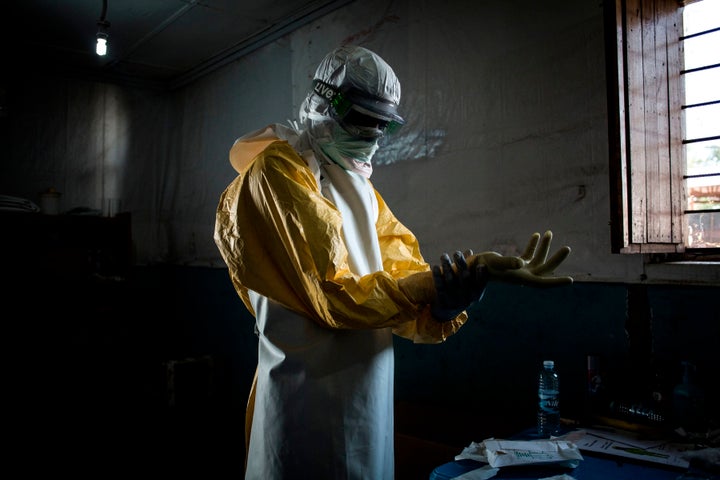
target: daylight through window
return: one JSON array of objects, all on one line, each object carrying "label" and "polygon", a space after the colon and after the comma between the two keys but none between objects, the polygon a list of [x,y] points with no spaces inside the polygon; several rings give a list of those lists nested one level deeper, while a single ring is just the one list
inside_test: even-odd
[{"label": "daylight through window", "polygon": [[606,9],[608,88],[608,120],[610,167],[612,252],[616,253],[649,254],[658,261],[680,259],[720,259],[720,121],[720,0],[616,0],[604,3]]},{"label": "daylight through window", "polygon": [[684,52],[684,68],[681,72],[685,88],[685,99],[682,107],[685,118],[685,128],[683,138],[687,165],[686,176],[687,205],[685,211],[687,248],[720,248],[720,0],[703,0],[686,5],[683,10],[683,30],[682,45]]}]

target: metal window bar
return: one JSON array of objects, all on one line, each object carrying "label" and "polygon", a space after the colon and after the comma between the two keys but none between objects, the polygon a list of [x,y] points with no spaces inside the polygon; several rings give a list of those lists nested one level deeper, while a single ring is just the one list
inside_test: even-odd
[{"label": "metal window bar", "polygon": [[681,142],[684,144],[695,143],[707,141],[720,139],[720,135],[715,136],[705,137],[690,139],[685,139]]},{"label": "metal window bar", "polygon": [[[720,177],[720,172],[715,173],[708,173],[702,174],[684,175],[683,178],[684,180],[696,178],[716,177]],[[685,214],[694,213],[703,213],[720,212],[720,209],[687,209],[683,211]]]},{"label": "metal window bar", "polygon": [[682,109],[697,107],[712,105],[720,103],[720,100],[713,100],[715,101],[711,101],[694,104],[682,105]]},{"label": "metal window bar", "polygon": [[686,175],[683,177],[684,179],[693,178],[712,177],[716,176],[720,176],[720,172],[718,173],[712,173],[700,174]]},{"label": "metal window bar", "polygon": [[720,67],[720,63],[718,64],[711,64],[694,68],[681,70],[680,73],[683,74],[691,73],[710,69]]},{"label": "metal window bar", "polygon": [[682,41],[687,39],[696,37],[712,33],[718,31],[720,31],[720,27],[716,27],[711,29],[684,36],[681,36],[680,39]]}]

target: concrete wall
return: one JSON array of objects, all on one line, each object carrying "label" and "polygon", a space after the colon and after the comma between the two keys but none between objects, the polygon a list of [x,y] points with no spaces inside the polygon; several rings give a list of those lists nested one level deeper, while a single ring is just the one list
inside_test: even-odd
[{"label": "concrete wall", "polygon": [[62,78],[12,76],[6,88],[10,106],[2,133],[3,161],[0,167],[0,192],[37,200],[39,192],[52,185],[62,192],[62,209],[81,207],[101,209],[108,198],[120,198],[124,210],[132,212],[137,258],[139,264],[166,263],[219,267],[224,266],[211,237],[218,196],[235,175],[226,156],[234,138],[269,123],[295,119],[317,64],[324,54],[341,43],[356,43],[377,51],[393,66],[403,85],[402,111],[409,122],[378,154],[372,179],[396,215],[418,235],[426,258],[434,263],[441,252],[458,249],[493,250],[508,254],[520,252],[532,231],[554,230],[557,245],[569,244],[574,251],[561,270],[581,281],[720,284],[720,269],[695,266],[645,266],[642,256],[611,254],[608,222],[610,218],[603,21],[602,5],[593,0],[579,0],[548,3],[523,0],[501,2],[452,0],[448,2],[372,0],[352,3],[180,89],[162,92]]}]

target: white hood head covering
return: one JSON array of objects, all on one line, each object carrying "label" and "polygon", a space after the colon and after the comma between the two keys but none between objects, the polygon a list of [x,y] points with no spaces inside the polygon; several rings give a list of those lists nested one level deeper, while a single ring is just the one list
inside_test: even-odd
[{"label": "white hood head covering", "polygon": [[[313,86],[299,109],[299,122],[302,128],[307,130],[316,141],[329,135],[332,126],[337,123],[350,134],[355,136],[376,139],[384,134],[388,126],[398,127],[405,122],[397,111],[401,95],[400,83],[393,70],[380,56],[365,48],[356,46],[346,45],[333,50],[323,59],[316,70],[313,81]],[[356,123],[350,120],[359,116],[376,120],[371,127],[362,122]]]}]

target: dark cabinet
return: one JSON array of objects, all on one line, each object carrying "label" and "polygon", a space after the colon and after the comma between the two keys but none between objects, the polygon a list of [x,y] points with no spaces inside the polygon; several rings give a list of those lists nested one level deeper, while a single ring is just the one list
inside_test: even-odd
[{"label": "dark cabinet", "polygon": [[63,278],[93,275],[102,276],[123,276],[129,271],[132,261],[131,213],[122,213],[112,217],[73,215],[46,215],[35,213],[3,212],[0,216],[0,225],[2,229],[0,236],[0,256],[5,271],[24,277],[46,276]]}]

